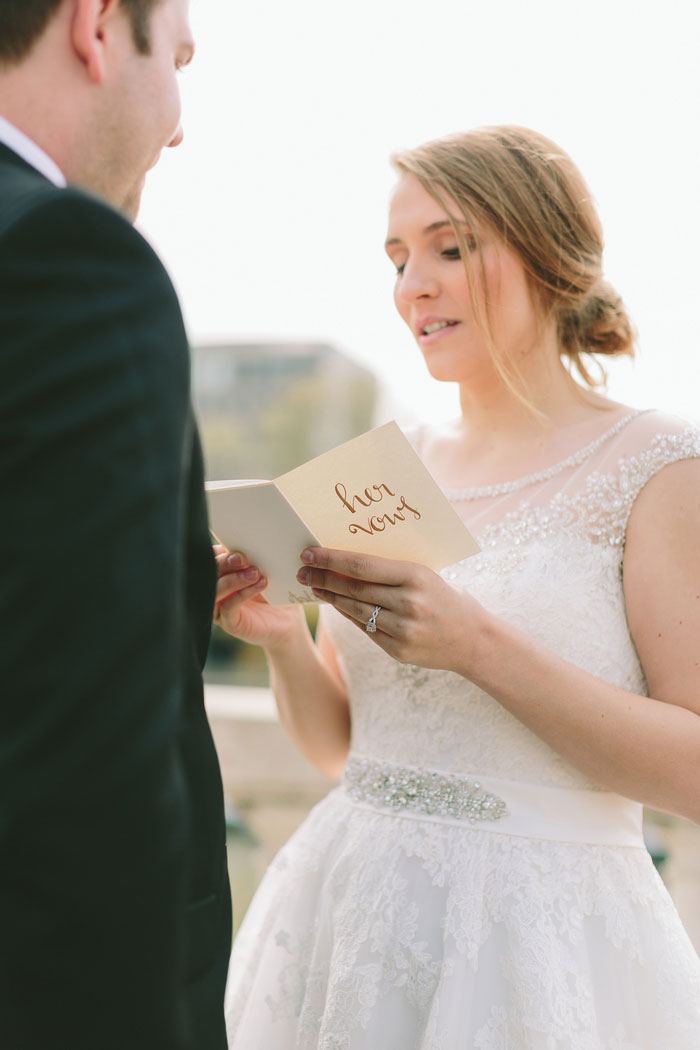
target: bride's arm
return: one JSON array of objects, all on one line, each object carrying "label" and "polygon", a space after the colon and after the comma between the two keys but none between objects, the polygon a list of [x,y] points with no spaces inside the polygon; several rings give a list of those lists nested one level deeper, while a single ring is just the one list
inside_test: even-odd
[{"label": "bride's arm", "polygon": [[629,625],[647,681],[649,698],[615,687],[569,664],[503,621],[490,617],[485,628],[474,679],[559,753],[598,783],[656,808],[678,813],[700,824],[700,546],[700,461],[676,463],[654,477],[637,499],[627,529],[623,584]]},{"label": "bride's arm", "polygon": [[624,588],[631,631],[647,678],[651,699],[607,683],[564,660],[522,631],[484,609],[469,594],[451,586],[419,566],[316,549],[311,583],[360,628],[376,603],[382,606],[373,640],[397,659],[429,667],[440,667],[460,673],[490,694],[532,731],[597,783],[641,802],[700,821],[700,495],[700,460],[670,465],[653,478],[636,501],[629,524],[624,565]]},{"label": "bride's arm", "polygon": [[323,773],[331,777],[340,777],[348,753],[350,740],[350,718],[347,692],[339,670],[333,646],[320,629],[315,645],[304,622],[303,628],[292,637],[265,648],[270,672],[271,685],[277,704],[281,723],[294,743],[307,759]]}]

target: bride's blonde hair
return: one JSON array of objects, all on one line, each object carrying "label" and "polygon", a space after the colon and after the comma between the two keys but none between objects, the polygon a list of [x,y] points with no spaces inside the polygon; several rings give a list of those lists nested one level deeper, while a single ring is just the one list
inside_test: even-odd
[{"label": "bride's blonde hair", "polygon": [[[569,156],[551,140],[529,129],[517,126],[492,126],[447,136],[394,155],[391,162],[400,175],[413,175],[449,215],[457,204],[476,241],[475,256],[484,267],[478,240],[478,226],[489,228],[518,255],[529,279],[541,320],[555,318],[561,355],[566,355],[589,388],[603,383],[607,376],[598,356],[634,355],[634,330],[619,295],[602,277],[603,238],[600,222],[585,181]],[[491,334],[488,299],[477,301],[474,269],[463,228],[453,221],[477,315],[481,317],[494,361],[505,382],[522,401],[530,403],[515,366],[500,354]],[[591,364],[597,362],[596,376]]]}]

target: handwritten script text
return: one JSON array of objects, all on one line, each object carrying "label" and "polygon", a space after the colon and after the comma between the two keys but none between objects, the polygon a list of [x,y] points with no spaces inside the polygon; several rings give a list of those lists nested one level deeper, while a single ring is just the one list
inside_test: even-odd
[{"label": "handwritten script text", "polygon": [[[408,504],[404,496],[399,496],[400,502],[393,512],[386,512],[382,514],[368,514],[366,525],[355,522],[348,524],[348,530],[352,535],[356,535],[360,532],[370,535],[383,532],[388,524],[392,526],[405,521],[407,513],[411,513],[416,520],[420,520],[422,515],[418,510]],[[345,485],[339,482],[335,487],[335,492],[345,509],[354,515],[357,511],[357,505],[366,509],[383,500],[385,495],[395,498],[396,494],[385,483],[375,484],[364,489],[362,495],[357,494],[349,496]]]}]

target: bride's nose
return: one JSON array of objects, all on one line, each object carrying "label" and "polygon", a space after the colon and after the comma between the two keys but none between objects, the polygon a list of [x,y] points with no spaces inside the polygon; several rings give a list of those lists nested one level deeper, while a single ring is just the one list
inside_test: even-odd
[{"label": "bride's nose", "polygon": [[421,265],[417,262],[413,263],[409,261],[405,266],[396,287],[396,297],[407,304],[421,298],[435,298],[439,293],[439,284],[437,280],[432,274],[429,267],[425,265]]}]

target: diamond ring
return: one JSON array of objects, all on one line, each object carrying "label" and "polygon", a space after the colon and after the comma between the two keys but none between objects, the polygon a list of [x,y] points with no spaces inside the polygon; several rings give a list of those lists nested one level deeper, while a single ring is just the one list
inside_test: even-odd
[{"label": "diamond ring", "polygon": [[374,609],[365,625],[365,631],[368,633],[375,633],[377,629],[376,620],[377,622],[377,617],[382,607],[378,604]]}]

